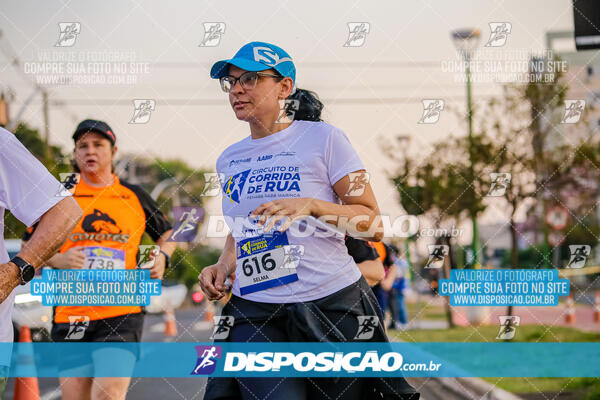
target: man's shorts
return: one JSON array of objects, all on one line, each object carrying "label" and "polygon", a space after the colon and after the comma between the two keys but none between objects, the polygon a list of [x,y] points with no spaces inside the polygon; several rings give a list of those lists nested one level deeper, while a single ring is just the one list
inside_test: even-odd
[{"label": "man's shorts", "polygon": [[[54,323],[51,332],[51,339],[55,342],[102,342],[113,343],[140,342],[142,334],[144,317],[142,313],[135,313],[104,319],[87,321],[83,320],[77,320],[70,323]],[[59,362],[59,370],[71,369],[75,365],[79,366],[91,364],[94,362],[91,354],[83,356],[79,351],[77,354],[70,355],[65,355],[64,359]],[[139,359],[139,350],[136,346],[134,353],[135,359]]]}]

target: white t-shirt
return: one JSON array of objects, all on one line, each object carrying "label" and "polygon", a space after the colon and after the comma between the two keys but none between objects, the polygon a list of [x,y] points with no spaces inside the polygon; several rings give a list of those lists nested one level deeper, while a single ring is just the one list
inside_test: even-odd
[{"label": "white t-shirt", "polygon": [[[217,160],[217,170],[223,180],[223,213],[235,239],[237,257],[236,278],[232,290],[233,294],[254,301],[272,303],[291,303],[315,300],[331,294],[357,281],[362,275],[346,248],[342,234],[333,235],[331,230],[322,229],[327,227],[313,216],[295,221],[287,231],[281,234],[266,235],[249,220],[249,213],[263,203],[277,199],[292,198],[313,198],[336,203],[341,203],[332,186],[349,173],[365,169],[345,133],[326,122],[294,121],[288,128],[263,138],[253,139],[249,136],[227,148]],[[281,267],[282,260],[288,260],[291,253],[296,254],[296,268]]]},{"label": "white t-shirt", "polygon": [[[32,154],[26,149],[12,133],[0,127],[0,264],[6,263],[9,259],[4,243],[4,210],[8,209],[14,216],[27,226],[31,226],[47,211],[64,198],[55,195],[59,192],[60,184]],[[0,304],[0,342],[13,342],[12,312],[14,300],[14,291],[5,301]],[[5,365],[0,357],[0,365]]]}]

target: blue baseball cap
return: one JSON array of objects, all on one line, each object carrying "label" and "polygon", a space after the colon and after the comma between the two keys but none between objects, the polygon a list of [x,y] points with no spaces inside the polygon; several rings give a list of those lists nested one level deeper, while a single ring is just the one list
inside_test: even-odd
[{"label": "blue baseball cap", "polygon": [[296,82],[296,69],[291,57],[288,53],[278,46],[264,42],[250,42],[239,49],[233,58],[216,62],[212,67],[210,73],[211,78],[218,79],[228,74],[229,64],[248,71],[263,71],[272,68],[285,77],[290,77],[294,83],[294,88],[291,93],[295,92]]}]

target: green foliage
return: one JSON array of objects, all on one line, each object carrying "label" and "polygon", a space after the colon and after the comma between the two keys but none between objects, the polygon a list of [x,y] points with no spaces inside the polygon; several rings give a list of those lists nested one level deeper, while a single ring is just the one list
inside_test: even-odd
[{"label": "green foliage", "polygon": [[173,279],[184,283],[190,289],[198,280],[198,276],[203,268],[216,263],[222,251],[205,246],[199,246],[194,249],[187,251],[178,248],[174,253],[171,259],[171,266],[165,274],[165,279]]}]

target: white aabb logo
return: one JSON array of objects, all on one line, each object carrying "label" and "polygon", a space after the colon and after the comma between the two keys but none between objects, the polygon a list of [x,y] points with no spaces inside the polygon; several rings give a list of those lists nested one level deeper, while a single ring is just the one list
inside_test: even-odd
[{"label": "white aabb logo", "polygon": [[254,47],[253,49],[255,61],[264,63],[270,66],[275,66],[282,62],[291,61],[293,60],[289,57],[280,58],[278,54],[272,49],[268,47]]}]

